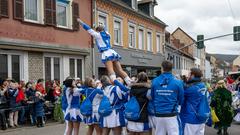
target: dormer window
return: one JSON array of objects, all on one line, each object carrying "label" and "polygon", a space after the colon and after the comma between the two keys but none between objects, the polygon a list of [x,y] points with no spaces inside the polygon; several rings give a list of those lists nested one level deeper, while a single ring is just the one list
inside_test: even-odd
[{"label": "dormer window", "polygon": [[151,2],[151,4],[149,4],[149,13],[152,18],[154,15],[154,6]]},{"label": "dormer window", "polygon": [[131,4],[133,9],[136,9],[137,5],[137,0],[132,0],[132,4]]}]

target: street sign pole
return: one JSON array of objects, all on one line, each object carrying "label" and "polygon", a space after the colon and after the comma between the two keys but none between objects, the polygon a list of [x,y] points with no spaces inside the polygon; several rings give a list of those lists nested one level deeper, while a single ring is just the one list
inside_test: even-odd
[{"label": "street sign pole", "polygon": [[203,39],[205,40],[200,40],[196,42],[194,42],[188,45],[181,47],[178,49],[172,52],[174,53],[183,49],[187,47],[191,46],[195,44],[197,44],[197,42],[201,42],[210,40],[224,37],[230,36],[236,34],[240,34],[240,32],[236,32],[238,33],[233,33],[222,35],[209,38]]}]

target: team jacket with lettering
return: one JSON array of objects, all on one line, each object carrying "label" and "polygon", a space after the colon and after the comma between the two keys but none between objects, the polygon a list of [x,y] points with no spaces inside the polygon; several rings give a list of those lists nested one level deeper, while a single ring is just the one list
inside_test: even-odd
[{"label": "team jacket with lettering", "polygon": [[152,101],[153,102],[156,114],[167,114],[176,113],[178,112],[177,107],[182,104],[184,99],[184,91],[183,84],[180,80],[176,79],[172,73],[169,73],[167,72],[162,74],[161,75],[153,80],[152,85],[151,91]]}]

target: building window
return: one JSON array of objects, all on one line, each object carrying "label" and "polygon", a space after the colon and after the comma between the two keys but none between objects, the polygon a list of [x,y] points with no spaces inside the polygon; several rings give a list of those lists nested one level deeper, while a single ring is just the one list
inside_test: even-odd
[{"label": "building window", "polygon": [[156,38],[156,42],[157,52],[161,52],[161,41],[160,34],[158,34]]},{"label": "building window", "polygon": [[122,20],[115,18],[114,21],[114,44],[117,45],[122,45]]},{"label": "building window", "polygon": [[144,30],[143,29],[139,29],[138,36],[139,36],[138,39],[138,44],[139,46],[138,45],[139,49],[144,50]]},{"label": "building window", "polygon": [[47,81],[56,80],[60,81],[60,65],[61,67],[60,62],[60,58],[56,57],[46,57],[44,58],[45,74],[45,80]]},{"label": "building window", "polygon": [[21,74],[20,70],[21,72],[21,65],[22,63],[20,59],[21,57],[20,55],[10,54],[0,54],[0,78],[4,79],[8,78],[8,77],[13,79],[18,82],[20,81]]},{"label": "building window", "polygon": [[0,78],[4,79],[8,77],[8,56],[5,54],[0,54],[0,70],[1,68],[0,73]]},{"label": "building window", "polygon": [[154,7],[151,3],[149,6],[151,6],[149,8],[150,16],[153,17],[154,17]]},{"label": "building window", "polygon": [[71,77],[75,77],[76,79],[76,77],[83,78],[83,64],[82,59],[72,58],[70,58],[69,61],[69,72]]},{"label": "building window", "polygon": [[71,9],[70,7],[70,3],[71,2],[67,1],[58,0],[56,6],[56,14],[57,26],[60,27],[66,28],[70,28],[71,26],[70,24],[72,19],[71,18],[72,14],[71,16],[70,12],[71,14],[70,9]]},{"label": "building window", "polygon": [[42,12],[43,14],[42,10],[43,4],[42,2],[44,1],[40,0],[24,0],[24,20],[26,21],[38,23],[42,23]]},{"label": "building window", "polygon": [[98,12],[98,25],[102,25],[106,28],[108,28],[107,16],[108,15],[102,12]]},{"label": "building window", "polygon": [[152,40],[152,33],[151,32],[147,32],[147,51],[153,51]]},{"label": "building window", "polygon": [[53,61],[54,77],[54,80],[60,80],[60,58],[54,58]]},{"label": "building window", "polygon": [[137,1],[136,0],[132,0],[132,8],[135,9],[136,9],[137,5]]},{"label": "building window", "polygon": [[128,35],[129,39],[128,37],[129,41],[129,47],[132,48],[136,48],[136,41],[135,43],[136,38],[135,27],[134,25],[129,25],[129,37]]},{"label": "building window", "polygon": [[71,77],[75,77],[75,59],[70,59],[69,62],[70,75]]}]

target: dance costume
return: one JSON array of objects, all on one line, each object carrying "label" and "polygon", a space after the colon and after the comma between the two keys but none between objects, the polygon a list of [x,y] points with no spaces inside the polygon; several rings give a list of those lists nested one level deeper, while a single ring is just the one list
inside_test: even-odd
[{"label": "dance costume", "polygon": [[99,51],[102,55],[102,63],[106,63],[108,61],[118,61],[122,58],[121,57],[117,52],[112,49],[111,48],[110,39],[110,35],[107,31],[97,32],[90,28],[87,24],[83,23],[82,24],[80,24],[84,27],[83,28],[95,38],[97,46]]},{"label": "dance costume", "polygon": [[123,110],[124,112],[124,99],[126,92],[123,91],[117,86],[110,85],[104,88],[104,95],[108,97],[110,102],[111,103],[113,108],[112,112],[109,116],[103,117],[100,118],[101,123],[101,127],[106,128],[110,128],[121,127],[125,126],[125,120]]},{"label": "dance costume", "polygon": [[74,89],[72,94],[70,88],[66,88],[66,89],[63,94],[63,101],[65,101],[65,103],[63,103],[63,106],[65,107],[62,108],[64,112],[64,117],[66,121],[77,122],[82,122],[82,116],[80,112],[80,98],[81,92],[80,94],[81,89],[75,88]]},{"label": "dance costume", "polygon": [[82,94],[88,98],[89,98],[92,103],[92,115],[90,116],[83,116],[83,120],[85,124],[90,125],[95,124],[99,124],[100,122],[100,117],[98,113],[98,110],[100,103],[101,100],[103,95],[103,91],[101,89],[97,89],[88,87],[89,88],[84,88],[81,92]]}]

